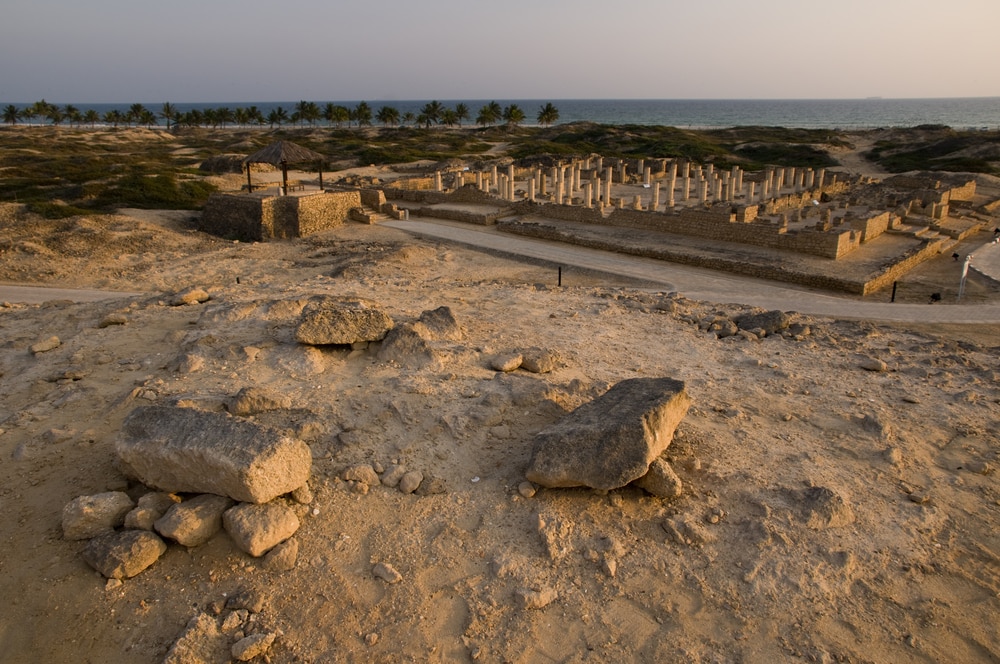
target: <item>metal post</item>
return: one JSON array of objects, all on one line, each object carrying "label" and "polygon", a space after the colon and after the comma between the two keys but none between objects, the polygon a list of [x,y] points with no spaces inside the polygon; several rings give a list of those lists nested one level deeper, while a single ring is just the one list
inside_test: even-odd
[{"label": "metal post", "polygon": [[891,298],[891,302],[895,302],[898,281],[894,281],[893,284]]},{"label": "metal post", "polygon": [[562,283],[562,268],[560,265],[558,268],[558,286],[561,287]]}]

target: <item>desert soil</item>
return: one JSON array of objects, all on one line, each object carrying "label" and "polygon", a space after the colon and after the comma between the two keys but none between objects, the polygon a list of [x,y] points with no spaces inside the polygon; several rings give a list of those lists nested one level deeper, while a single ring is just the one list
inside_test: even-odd
[{"label": "desert soil", "polygon": [[[189,213],[124,212],[119,215],[54,222],[20,219],[0,269],[2,281],[142,291],[143,295],[94,303],[6,304],[0,310],[0,651],[3,662],[160,662],[193,615],[217,612],[234,593],[254,592],[262,604],[245,629],[280,634],[265,658],[272,662],[778,662],[965,662],[1000,661],[1000,494],[995,469],[1000,462],[1000,380],[996,327],[911,326],[797,317],[810,328],[805,336],[719,339],[698,324],[741,312],[740,307],[688,300],[595,275],[555,288],[550,270],[411,236],[388,228],[350,225],[300,240],[265,244],[233,243],[194,232]],[[108,582],[81,559],[82,543],[62,539],[61,508],[76,496],[111,490],[145,491],[116,468],[112,446],[124,417],[142,403],[177,404],[217,411],[245,386],[263,386],[291,397],[294,406],[255,419],[301,436],[313,449],[312,504],[294,506],[301,518],[297,565],[282,573],[235,549],[224,532],[190,551],[174,543],[155,565],[121,584]],[[623,379],[643,376],[681,379],[694,402],[666,454],[685,485],[681,498],[667,502],[630,487],[609,492],[564,488],[519,494],[534,434]],[[427,310],[448,306],[464,330],[460,340],[438,342],[420,365],[379,360],[377,349],[316,348],[297,344],[291,335],[305,299],[318,293],[366,298],[404,324]],[[342,480],[343,470],[358,463],[405,465],[444,482],[442,495],[410,495],[379,485],[363,493]],[[536,347],[554,351],[561,362],[550,374],[490,370],[494,355]],[[170,306],[171,295],[190,287],[204,287],[212,298],[203,304]],[[372,573],[377,562],[394,566],[403,580],[391,585]],[[525,606],[524,591],[538,591],[552,600],[542,607]],[[54,335],[61,344],[33,355],[30,346]],[[875,358],[886,364],[884,372],[861,368]],[[112,312],[125,324],[101,326]]]}]

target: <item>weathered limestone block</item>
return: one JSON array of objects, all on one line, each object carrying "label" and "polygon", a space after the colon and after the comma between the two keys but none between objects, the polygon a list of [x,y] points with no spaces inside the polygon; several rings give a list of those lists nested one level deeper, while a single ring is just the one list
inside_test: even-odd
[{"label": "weathered limestone block", "polygon": [[274,430],[227,414],[158,406],[139,407],[126,417],[115,449],[124,470],[148,486],[170,492],[209,493],[230,497],[238,501],[263,503],[297,488],[308,481],[311,465],[310,449],[302,441],[285,436]]},{"label": "weathered limestone block", "polygon": [[124,530],[126,531],[108,533],[91,539],[83,550],[83,558],[92,567],[108,578],[122,579],[133,577],[153,564],[167,549],[166,544],[154,533],[143,530]]},{"label": "weathered limestone block", "polygon": [[263,412],[279,410],[287,410],[291,408],[292,402],[291,398],[266,388],[252,386],[245,387],[227,403],[227,408],[230,413],[243,416],[252,415]]},{"label": "weathered limestone block", "polygon": [[622,487],[646,474],[651,464],[669,446],[674,431],[687,412],[690,402],[683,382],[667,378],[639,378],[621,381],[599,398],[585,404],[535,436],[533,455],[526,476],[528,480],[545,487],[562,487],[583,486],[606,490]]},{"label": "weathered limestone block", "polygon": [[208,541],[222,528],[222,515],[234,502],[228,497],[210,494],[203,494],[174,505],[154,524],[155,530],[163,536],[174,540],[186,547],[198,546]]},{"label": "weathered limestone block", "polygon": [[299,519],[291,509],[277,502],[260,505],[243,503],[231,508],[224,513],[223,520],[226,531],[239,549],[255,557],[260,557],[295,534],[300,525]]},{"label": "weathered limestone block", "polygon": [[303,310],[295,337],[297,342],[312,345],[341,345],[382,340],[395,325],[389,315],[371,303],[358,299],[341,298],[332,296],[320,296],[313,299]]},{"label": "weathered limestone block", "polygon": [[62,525],[64,538],[71,540],[87,539],[106,533],[123,524],[125,517],[135,505],[129,496],[123,492],[107,492],[98,494],[78,497],[65,506],[62,513]]}]

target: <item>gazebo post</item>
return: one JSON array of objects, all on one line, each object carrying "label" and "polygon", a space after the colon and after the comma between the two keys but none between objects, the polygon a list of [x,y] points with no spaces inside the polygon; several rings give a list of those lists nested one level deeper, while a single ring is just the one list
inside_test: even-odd
[{"label": "gazebo post", "polygon": [[323,183],[323,164],[321,161],[319,164],[319,188],[322,192],[324,188]]},{"label": "gazebo post", "polygon": [[287,186],[287,161],[283,160],[281,161],[282,175],[282,194],[286,196],[288,191]]},{"label": "gazebo post", "polygon": [[248,193],[252,193],[251,172],[251,164],[247,162],[246,166],[247,172],[247,187]]}]

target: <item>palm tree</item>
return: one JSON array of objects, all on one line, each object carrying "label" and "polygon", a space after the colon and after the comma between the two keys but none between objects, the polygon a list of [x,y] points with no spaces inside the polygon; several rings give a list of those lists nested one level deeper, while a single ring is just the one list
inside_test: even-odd
[{"label": "palm tree", "polygon": [[279,127],[289,119],[287,110],[280,106],[278,106],[270,111],[267,117],[267,121],[273,129],[276,123]]},{"label": "palm tree", "polygon": [[53,105],[49,107],[48,111],[46,114],[46,116],[54,126],[60,124],[65,119],[65,115],[63,113],[58,107]]},{"label": "palm tree", "polygon": [[164,102],[158,115],[166,121],[166,129],[169,131],[178,114],[176,107],[172,104],[168,102]]},{"label": "palm tree", "polygon": [[3,119],[4,123],[12,125],[16,124],[21,116],[19,109],[12,104],[5,107],[3,111]]},{"label": "palm tree", "polygon": [[498,102],[493,101],[488,104],[481,107],[476,122],[482,126],[493,126],[502,116],[502,110]]},{"label": "palm tree", "polygon": [[111,124],[113,128],[117,128],[120,123],[124,121],[124,116],[121,111],[116,108],[105,113],[103,117],[105,123]]},{"label": "palm tree", "polygon": [[372,113],[370,107],[365,101],[361,101],[354,110],[355,119],[359,127],[364,126],[371,126]]},{"label": "palm tree", "polygon": [[375,117],[383,126],[387,127],[391,125],[395,125],[399,123],[399,112],[396,108],[388,106],[381,106],[377,112]]},{"label": "palm tree", "polygon": [[458,115],[454,110],[450,109],[444,109],[441,114],[440,119],[440,123],[448,126],[452,126],[458,123]]},{"label": "palm tree", "polygon": [[425,116],[430,123],[439,124],[441,116],[444,110],[444,106],[437,100],[433,100],[422,107],[421,111],[421,115]]},{"label": "palm tree", "polygon": [[127,123],[133,122],[138,125],[143,114],[147,110],[141,103],[135,103],[130,106],[129,109],[125,115]]},{"label": "palm tree", "polygon": [[96,110],[92,109],[89,109],[84,112],[82,117],[82,121],[88,124],[93,128],[100,119],[100,116]]},{"label": "palm tree", "polygon": [[252,105],[247,109],[248,123],[260,126],[266,123],[265,119],[260,109],[256,105]]},{"label": "palm tree", "polygon": [[328,102],[324,107],[322,117],[331,125],[336,125],[339,129],[344,122],[350,122],[350,112],[346,107]]},{"label": "palm tree", "polygon": [[62,112],[69,122],[71,126],[75,123],[79,123],[82,118],[81,114],[78,108],[70,104],[66,104],[63,109]]},{"label": "palm tree", "polygon": [[559,110],[550,102],[545,105],[546,106],[540,107],[537,118],[539,124],[546,126],[553,124],[559,119]]},{"label": "palm tree", "polygon": [[137,120],[138,124],[142,124],[148,128],[150,128],[157,123],[156,115],[152,111],[148,109],[144,109],[140,114]]},{"label": "palm tree", "polygon": [[511,104],[503,109],[502,116],[505,123],[508,127],[515,127],[525,120],[525,113],[515,104]]},{"label": "palm tree", "polygon": [[458,125],[461,126],[462,121],[469,119],[470,113],[467,105],[463,103],[458,103],[454,110]]},{"label": "palm tree", "polygon": [[402,124],[411,124],[416,123],[417,119],[413,112],[408,111],[403,114],[402,119]]},{"label": "palm tree", "polygon": [[19,116],[30,124],[33,119],[38,116],[34,106],[27,106],[19,111]]}]

